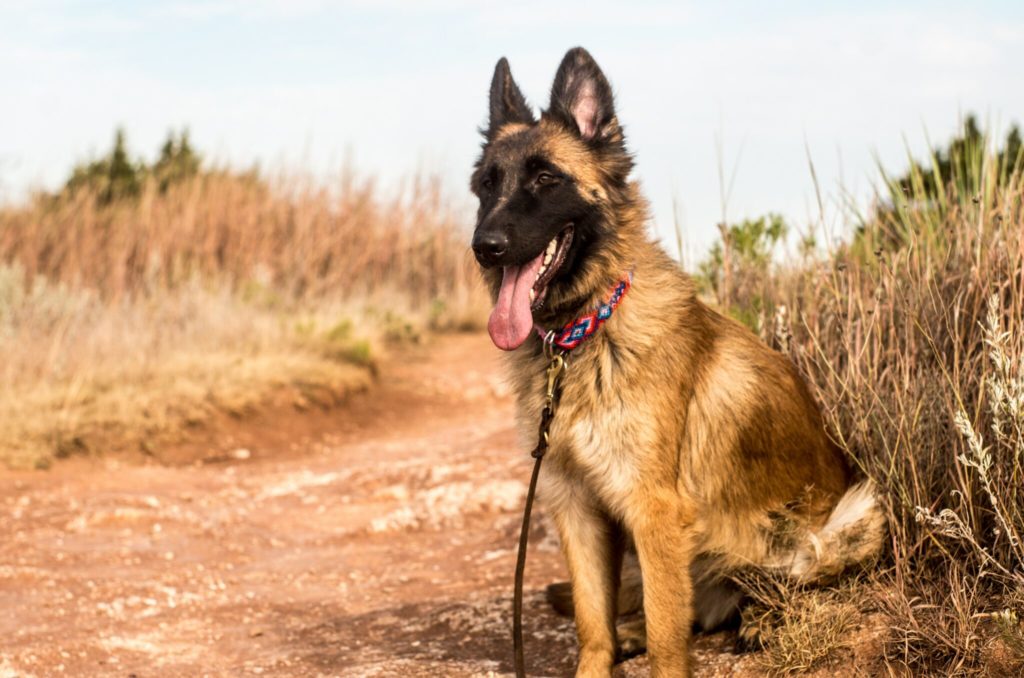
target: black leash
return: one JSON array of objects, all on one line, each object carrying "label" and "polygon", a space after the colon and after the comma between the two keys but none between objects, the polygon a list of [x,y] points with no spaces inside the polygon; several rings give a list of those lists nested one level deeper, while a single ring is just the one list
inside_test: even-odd
[{"label": "black leash", "polygon": [[[513,606],[513,638],[515,671],[517,678],[526,678],[522,627],[523,582],[532,508],[542,460],[549,444],[548,435],[559,393],[560,378],[566,366],[565,352],[556,352],[551,341],[546,336],[544,341],[545,351],[550,358],[547,370],[547,387],[545,397],[545,404],[541,414],[537,445],[531,454],[535,461],[525,503],[516,564]],[[548,335],[553,339],[553,333]]]}]

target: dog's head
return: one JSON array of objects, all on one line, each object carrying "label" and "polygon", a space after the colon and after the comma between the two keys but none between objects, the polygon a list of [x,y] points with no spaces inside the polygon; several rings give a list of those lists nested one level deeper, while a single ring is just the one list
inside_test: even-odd
[{"label": "dog's head", "polygon": [[505,58],[497,62],[490,90],[490,119],[484,133],[485,141],[470,184],[480,202],[472,248],[494,291],[495,305],[488,324],[490,336],[499,349],[513,350],[525,342],[533,328],[535,315],[555,315],[590,295],[599,269],[606,267],[602,254],[616,237],[611,208],[625,189],[632,165],[614,109],[612,91],[603,73],[586,50],[577,47],[566,54],[555,76],[549,106],[537,120],[514,81]]}]

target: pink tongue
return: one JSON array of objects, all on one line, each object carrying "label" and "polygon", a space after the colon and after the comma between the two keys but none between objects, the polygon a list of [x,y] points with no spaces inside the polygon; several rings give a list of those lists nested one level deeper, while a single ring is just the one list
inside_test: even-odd
[{"label": "pink tongue", "polygon": [[510,266],[504,268],[502,282],[498,298],[488,322],[488,332],[495,345],[502,350],[511,351],[525,342],[533,328],[533,322],[529,293],[535,281],[543,261],[544,251],[536,259],[524,265],[516,267]]}]

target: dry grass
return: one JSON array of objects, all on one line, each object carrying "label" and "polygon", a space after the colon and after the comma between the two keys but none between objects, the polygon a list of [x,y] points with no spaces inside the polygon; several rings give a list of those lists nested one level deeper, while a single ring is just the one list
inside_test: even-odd
[{"label": "dry grass", "polygon": [[[883,488],[891,535],[887,566],[877,577],[897,597],[886,605],[893,631],[884,652],[891,669],[921,675],[971,675],[988,670],[990,641],[1022,616],[1021,593],[1024,588],[1024,329],[1024,187],[1020,158],[1015,166],[1002,165],[984,144],[964,149],[964,161],[950,182],[930,190],[916,168],[907,187],[892,183],[871,214],[861,218],[853,240],[818,258],[772,270],[757,288],[763,295],[762,336],[789,355],[815,387],[833,434],[861,471]],[[1004,654],[1014,660],[1014,643],[1003,643]],[[1002,631],[987,621],[1002,613]]]},{"label": "dry grass", "polygon": [[127,446],[150,450],[218,412],[243,413],[284,388],[322,403],[367,384],[374,364],[394,342],[416,341],[425,330],[470,330],[483,316],[485,302],[467,254],[466,237],[434,182],[416,182],[396,198],[384,199],[368,184],[346,177],[333,189],[281,182],[273,187],[255,177],[214,172],[174,186],[165,194],[148,184],[140,197],[103,206],[89,190],[60,198],[41,196],[26,205],[0,210],[0,442],[0,462],[17,467],[46,467],[55,457]]},{"label": "dry grass", "polygon": [[756,629],[756,637],[762,648],[756,662],[769,676],[784,676],[807,673],[833,667],[846,658],[854,643],[854,634],[862,614],[852,597],[853,585],[849,583],[837,589],[803,589],[769,576],[758,577],[750,573],[750,577],[740,583],[748,593],[749,603],[743,610],[744,622],[748,636],[751,629]]},{"label": "dry grass", "polygon": [[280,181],[273,185],[254,177],[213,171],[172,186],[162,194],[154,181],[146,184],[140,197],[102,206],[94,191],[82,191],[58,200],[40,199],[25,207],[0,212],[0,261],[21,265],[30,279],[41,275],[51,282],[91,288],[109,300],[158,289],[172,289],[197,278],[224,284],[247,296],[267,296],[284,300],[356,298],[384,290],[397,290],[416,303],[426,303],[473,287],[475,274],[468,260],[468,242],[436,181],[415,180],[395,198],[383,198],[370,182],[360,182],[346,173],[335,186],[325,187],[310,181]]}]

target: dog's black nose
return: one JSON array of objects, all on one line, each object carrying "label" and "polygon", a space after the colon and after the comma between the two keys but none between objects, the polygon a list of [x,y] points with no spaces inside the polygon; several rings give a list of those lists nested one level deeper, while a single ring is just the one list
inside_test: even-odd
[{"label": "dog's black nose", "polygon": [[485,233],[483,234],[478,234],[474,239],[472,247],[478,261],[485,266],[492,266],[499,262],[502,256],[508,251],[509,243],[508,237],[499,233]]}]

